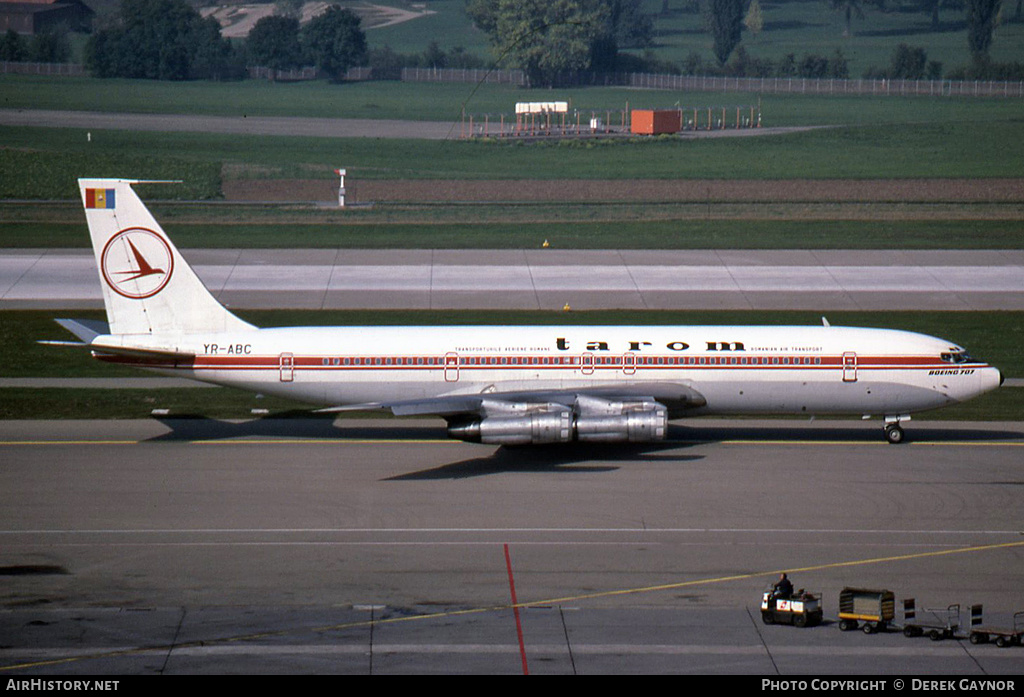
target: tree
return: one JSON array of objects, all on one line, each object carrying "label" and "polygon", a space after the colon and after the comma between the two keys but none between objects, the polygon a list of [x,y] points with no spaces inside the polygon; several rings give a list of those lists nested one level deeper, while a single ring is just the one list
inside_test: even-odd
[{"label": "tree", "polygon": [[184,0],[124,0],[114,26],[93,34],[85,47],[85,62],[93,74],[102,77],[121,77],[175,80],[215,77],[221,74],[232,53],[231,45],[221,36],[219,25],[212,18],[204,19]]},{"label": "tree", "polygon": [[744,20],[744,24],[749,31],[756,37],[763,30],[764,22],[762,10],[759,0],[751,0],[751,2]]},{"label": "tree", "polygon": [[743,17],[743,0],[710,0],[709,5],[711,32],[714,40],[713,50],[720,65],[724,66],[735,47],[740,43],[741,37]]},{"label": "tree", "polygon": [[889,77],[893,79],[906,79],[917,80],[924,79],[928,64],[926,51],[921,47],[913,48],[904,43],[900,43],[892,55],[889,72]]},{"label": "tree", "polygon": [[939,11],[942,0],[921,0],[920,8],[922,12],[928,13],[931,17],[931,25],[933,30],[938,31],[940,27]]},{"label": "tree", "polygon": [[852,18],[854,15],[859,19],[863,19],[864,15],[860,5],[860,0],[829,0],[831,6],[833,10],[843,12],[845,17],[845,28],[842,36],[852,36]]},{"label": "tree", "polygon": [[26,61],[28,56],[28,49],[20,34],[9,28],[1,39],[0,37],[0,60],[4,61],[19,62]]},{"label": "tree", "polygon": [[261,18],[253,27],[246,41],[249,65],[268,67],[273,70],[286,70],[298,67],[302,61],[302,51],[299,40],[299,23],[298,18],[272,15]]},{"label": "tree", "polygon": [[993,36],[993,32],[1001,9],[1001,0],[966,0],[968,32],[968,43],[970,51],[975,60],[987,60]]},{"label": "tree", "polygon": [[367,58],[367,47],[365,35],[360,26],[361,19],[349,9],[343,9],[337,5],[332,5],[327,11],[319,15],[306,25],[300,36],[303,45],[308,56],[318,68],[336,79],[341,79],[350,67],[362,64]]},{"label": "tree", "polygon": [[69,61],[71,56],[71,45],[65,32],[50,31],[34,35],[29,45],[29,59],[34,62],[47,63],[63,63]]},{"label": "tree", "polygon": [[653,23],[650,17],[642,12],[642,0],[609,0],[609,14],[606,32],[614,38],[617,47],[632,48],[644,48],[650,46],[653,40]]},{"label": "tree", "polygon": [[552,85],[561,75],[587,70],[614,70],[618,59],[619,46],[641,47],[649,45],[653,31],[650,18],[641,13],[641,0],[467,0],[467,12],[479,28],[488,34],[498,61],[523,69],[532,85]]}]

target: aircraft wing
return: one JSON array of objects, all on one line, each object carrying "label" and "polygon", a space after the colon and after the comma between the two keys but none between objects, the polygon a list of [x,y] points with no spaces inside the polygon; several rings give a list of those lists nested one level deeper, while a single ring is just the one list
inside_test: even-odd
[{"label": "aircraft wing", "polygon": [[319,410],[325,412],[335,412],[374,409],[390,409],[395,416],[435,415],[444,417],[465,414],[485,415],[496,412],[506,413],[540,407],[563,407],[568,410],[599,409],[596,405],[623,402],[659,402],[672,413],[706,405],[705,397],[689,383],[642,382],[595,385],[573,389],[527,390],[492,390],[470,394],[457,394],[420,399],[342,406]]}]

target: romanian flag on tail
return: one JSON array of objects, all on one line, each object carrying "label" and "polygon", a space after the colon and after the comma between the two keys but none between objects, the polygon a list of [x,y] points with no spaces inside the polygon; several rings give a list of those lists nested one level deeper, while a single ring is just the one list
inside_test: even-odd
[{"label": "romanian flag on tail", "polygon": [[87,188],[85,191],[85,207],[88,209],[115,209],[115,189],[97,189]]}]

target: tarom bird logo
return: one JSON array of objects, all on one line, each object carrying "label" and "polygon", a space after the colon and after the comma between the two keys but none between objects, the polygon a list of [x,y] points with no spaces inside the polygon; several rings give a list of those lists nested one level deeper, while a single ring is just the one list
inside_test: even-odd
[{"label": "tarom bird logo", "polygon": [[146,260],[135,246],[130,239],[127,242],[135,258],[138,268],[137,270],[114,272],[120,274],[135,274],[123,280],[129,281],[152,275],[166,273],[163,269],[152,267]]}]

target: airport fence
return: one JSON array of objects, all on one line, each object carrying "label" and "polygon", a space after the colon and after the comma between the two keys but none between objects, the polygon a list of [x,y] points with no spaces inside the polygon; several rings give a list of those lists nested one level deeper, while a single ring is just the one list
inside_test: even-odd
[{"label": "airport fence", "polygon": [[[766,94],[916,96],[1006,98],[1024,98],[1024,81],[837,79],[828,78],[699,76],[643,73],[595,73],[566,76],[566,84],[613,86],[693,92],[740,92]],[[406,82],[469,83],[506,84],[516,86],[528,86],[528,79],[522,70],[438,68],[402,68],[399,79]],[[0,62],[0,73],[44,75],[84,76],[89,74],[82,64]],[[284,71],[255,66],[247,69],[250,78],[286,81],[314,80],[321,76],[315,68],[308,67]],[[348,70],[344,79],[348,81],[367,81],[376,79],[372,67],[355,67]]]},{"label": "airport fence", "polygon": [[527,86],[526,74],[520,70],[459,69],[455,68],[431,68],[403,68],[401,72],[401,80],[407,82],[429,82],[507,84],[517,86]]},{"label": "airport fence", "polygon": [[45,63],[0,61],[0,73],[11,74],[50,75],[75,76],[86,76],[87,72],[82,64],[62,63]]},{"label": "airport fence", "polygon": [[[751,77],[701,76],[643,73],[598,73],[566,75],[563,81],[567,84],[580,84],[694,92],[744,92],[766,94],[917,96],[977,97],[1024,98],[1024,81],[1010,82],[998,81],[848,79],[787,77]],[[407,68],[402,71],[402,81],[425,82],[485,82],[526,86],[528,82],[523,71],[415,68]]]}]

